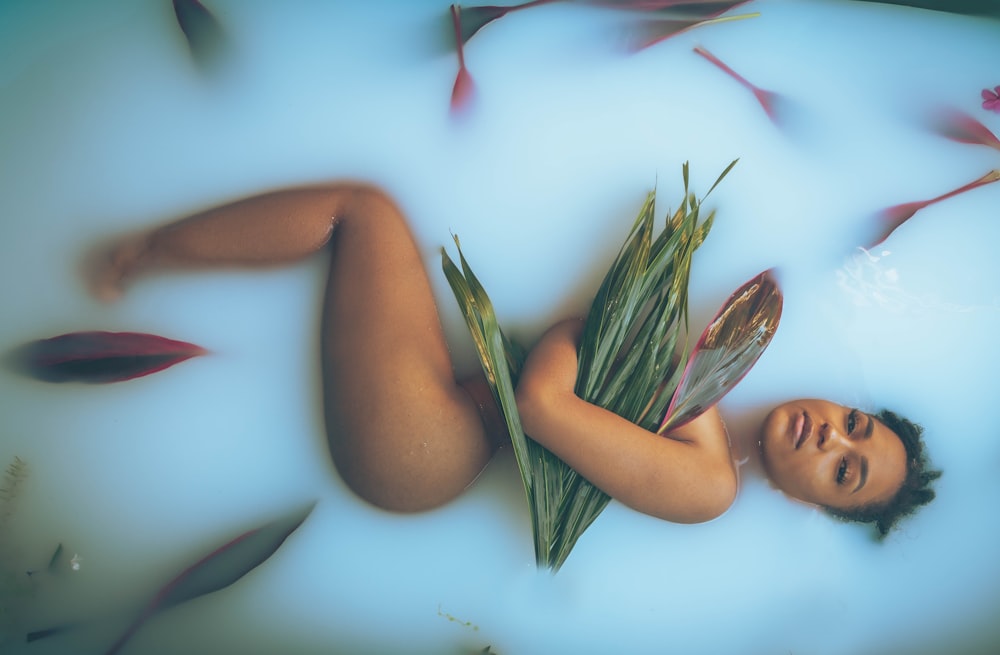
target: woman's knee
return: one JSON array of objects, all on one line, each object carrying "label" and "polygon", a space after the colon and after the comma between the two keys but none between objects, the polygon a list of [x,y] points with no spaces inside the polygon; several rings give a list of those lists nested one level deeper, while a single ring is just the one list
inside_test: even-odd
[{"label": "woman's knee", "polygon": [[478,417],[464,407],[456,413],[438,412],[432,421],[408,420],[373,421],[346,434],[331,432],[330,445],[335,464],[345,483],[359,496],[378,507],[392,511],[411,512],[423,511],[444,505],[458,496],[476,479],[493,455],[494,448],[487,438]]}]

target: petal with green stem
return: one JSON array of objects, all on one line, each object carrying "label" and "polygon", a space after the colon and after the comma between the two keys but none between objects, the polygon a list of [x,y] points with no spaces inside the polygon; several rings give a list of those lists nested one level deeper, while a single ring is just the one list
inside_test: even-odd
[{"label": "petal with green stem", "polygon": [[919,211],[929,206],[974,189],[1000,180],[1000,170],[992,170],[983,176],[967,184],[950,191],[929,199],[898,204],[883,210],[877,214],[876,218],[878,229],[878,235],[865,248],[871,248],[883,243],[896,229],[911,218]]}]

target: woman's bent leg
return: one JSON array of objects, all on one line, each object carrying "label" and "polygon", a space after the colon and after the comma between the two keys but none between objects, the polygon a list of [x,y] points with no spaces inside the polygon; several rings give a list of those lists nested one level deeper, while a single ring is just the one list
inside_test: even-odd
[{"label": "woman's bent leg", "polygon": [[474,480],[496,450],[485,431],[476,404],[455,378],[427,275],[409,230],[396,206],[386,196],[374,192],[361,198],[338,217],[331,243],[332,257],[323,319],[322,342],[327,429],[334,460],[345,482],[360,495],[384,509],[414,511],[437,506],[453,498]]},{"label": "woman's bent leg", "polygon": [[347,484],[359,495],[386,510],[415,511],[440,505],[459,494],[480,473],[495,449],[479,414],[493,410],[480,385],[469,384],[470,393],[456,383],[427,275],[406,223],[393,202],[380,191],[360,185],[342,184],[273,192],[217,207],[143,234],[122,239],[90,274],[98,295],[112,299],[134,278],[159,269],[225,266],[267,266],[300,260],[329,245],[332,254],[321,335],[325,411],[329,444],[336,466]]}]

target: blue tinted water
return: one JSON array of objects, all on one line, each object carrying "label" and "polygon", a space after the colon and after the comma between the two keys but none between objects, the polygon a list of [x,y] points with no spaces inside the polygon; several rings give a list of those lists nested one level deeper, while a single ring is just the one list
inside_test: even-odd
[{"label": "blue tinted water", "polygon": [[[307,500],[321,500],[312,516],[267,563],[230,588],[157,615],[129,643],[128,653],[462,653],[489,646],[504,655],[562,652],[809,654],[993,653],[1000,642],[999,529],[990,518],[1000,496],[994,374],[1000,367],[997,184],[925,210],[871,253],[854,249],[878,208],[941,194],[1000,166],[1000,152],[939,139],[918,123],[920,113],[939,104],[958,106],[1000,132],[1000,118],[979,108],[979,89],[1000,83],[1000,25],[987,21],[850,2],[757,0],[746,7],[761,17],[689,32],[636,55],[623,52],[632,18],[594,8],[557,4],[510,16],[479,33],[465,54],[479,91],[474,109],[460,121],[447,112],[456,61],[440,37],[448,28],[446,2],[210,2],[228,37],[226,61],[209,73],[193,65],[168,2],[6,2],[0,5],[0,349],[63,332],[92,329],[144,331],[197,343],[213,352],[156,375],[115,386],[45,385],[0,372],[0,463],[21,456],[32,469],[3,537],[3,566],[12,577],[45,565],[56,543],[78,557],[79,569],[37,578],[32,592],[9,596],[6,651],[18,653],[102,652],[132,613],[172,576],[222,542]],[[693,188],[702,192],[736,156],[741,161],[708,203],[719,211],[713,233],[695,259],[691,321],[699,329],[732,289],[763,268],[779,267],[786,300],[781,329],[764,358],[722,405],[733,435],[748,434],[772,402],[815,395],[872,408],[889,406],[924,424],[933,461],[946,470],[936,501],[881,546],[857,529],[783,498],[748,463],[736,505],[716,522],[673,526],[611,503],[555,578],[535,571],[527,516],[512,456],[503,452],[464,496],[439,511],[404,517],[379,512],[354,499],[336,475],[325,452],[315,347],[324,265],[322,259],[279,271],[173,275],[142,281],[118,305],[104,306],[88,297],[77,271],[81,254],[100,239],[263,189],[348,176],[378,182],[400,199],[424,252],[459,368],[475,366],[469,340],[439,269],[439,249],[456,232],[506,325],[528,342],[553,318],[583,311],[648,189],[658,187],[663,211],[678,201],[681,162],[691,161]],[[787,129],[775,128],[748,93],[690,50],[699,44],[792,105]],[[81,619],[89,626],[77,634],[22,646],[23,631]]]}]

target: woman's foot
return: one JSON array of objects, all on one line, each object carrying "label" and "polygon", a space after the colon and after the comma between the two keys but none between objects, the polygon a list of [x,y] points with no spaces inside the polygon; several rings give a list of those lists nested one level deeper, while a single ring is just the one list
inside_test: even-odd
[{"label": "woman's foot", "polygon": [[124,294],[125,286],[138,271],[148,252],[149,246],[149,234],[144,233],[124,237],[98,247],[86,259],[84,265],[84,276],[91,291],[100,301],[111,302],[119,299]]}]

